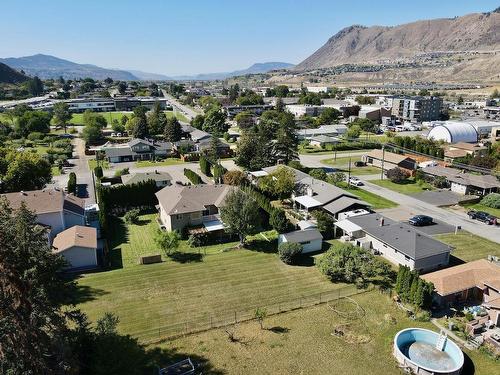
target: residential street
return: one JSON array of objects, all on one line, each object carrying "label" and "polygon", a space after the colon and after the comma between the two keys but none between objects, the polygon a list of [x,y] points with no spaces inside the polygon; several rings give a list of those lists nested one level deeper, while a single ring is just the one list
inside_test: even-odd
[{"label": "residential street", "polygon": [[175,98],[169,94],[166,90],[162,90],[163,93],[165,98],[171,103],[175,110],[182,112],[188,119],[189,120],[195,117],[198,113],[191,108],[182,104]]}]

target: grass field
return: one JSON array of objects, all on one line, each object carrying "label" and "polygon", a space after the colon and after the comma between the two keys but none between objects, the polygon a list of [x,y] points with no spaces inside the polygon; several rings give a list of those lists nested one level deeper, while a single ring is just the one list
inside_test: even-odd
[{"label": "grass field", "polygon": [[[114,119],[121,121],[122,117],[125,115],[130,118],[132,112],[95,112],[104,116],[108,123],[109,126]],[[165,111],[167,118],[173,117],[177,117],[181,121],[188,122],[187,118],[181,113],[169,111]],[[83,125],[83,113],[74,113],[70,122],[74,124]]]},{"label": "grass field", "polygon": [[111,256],[115,264],[124,267],[110,271],[88,274],[77,280],[81,295],[76,297],[81,302],[78,307],[87,313],[93,321],[110,310],[120,317],[119,330],[145,340],[157,339],[159,332],[165,332],[168,326],[187,321],[208,321],[212,315],[214,320],[235,316],[233,311],[246,312],[259,306],[283,302],[323,292],[333,292],[346,284],[333,284],[321,275],[313,263],[313,258],[308,258],[308,264],[303,266],[288,266],[282,263],[263,238],[252,245],[253,251],[248,249],[223,251],[233,247],[235,243],[212,246],[202,249],[189,249],[183,241],[178,256],[162,263],[145,266],[137,265],[138,255],[160,253],[153,239],[158,226],[155,222],[155,214],[141,216],[139,225],[125,225],[121,219],[112,223],[111,232],[114,238],[110,242]]},{"label": "grass field", "polygon": [[321,160],[322,163],[327,164],[333,166],[348,166],[349,162],[350,159],[351,161],[351,167],[354,167],[354,163],[361,160],[361,157],[337,157],[336,159],[332,158],[325,159]]},{"label": "grass field", "polygon": [[148,161],[150,160],[136,161],[135,166],[139,168],[144,167],[165,166],[180,164],[181,164],[185,163],[180,159],[174,158],[167,158],[167,159],[160,161]]},{"label": "grass field", "polygon": [[57,176],[61,175],[61,171],[60,173],[59,167],[55,166],[52,166],[51,169],[52,176]]},{"label": "grass field", "polygon": [[500,256],[500,244],[488,240],[465,231],[463,231],[456,234],[441,234],[436,236],[436,238],[456,248],[450,253],[455,257],[466,262],[480,259],[484,259],[489,255],[493,255]]},{"label": "grass field", "polygon": [[[335,151],[322,149],[318,147],[310,146],[305,146],[299,145],[299,154],[308,154],[325,155],[329,155],[333,156]],[[370,149],[352,149],[354,150],[337,151],[337,155],[339,155],[348,153],[365,152],[367,153],[371,151]]]},{"label": "grass field", "polygon": [[426,190],[434,190],[432,186],[426,183],[420,184],[411,179],[409,179],[402,183],[395,183],[387,179],[382,180],[370,180],[370,182],[379,186],[384,187],[403,194],[414,194],[422,192]]},{"label": "grass field", "polygon": [[475,203],[477,204],[466,204],[462,206],[468,210],[484,211],[496,217],[500,217],[500,209],[497,209],[486,206],[480,203]]},{"label": "grass field", "polygon": [[[255,321],[239,324],[235,327],[211,330],[203,333],[179,338],[159,345],[163,349],[173,350],[184,353],[188,356],[201,357],[208,362],[211,368],[207,373],[227,374],[347,374],[394,375],[403,373],[392,354],[392,340],[399,330],[410,327],[420,327],[437,330],[431,323],[422,323],[411,320],[391,302],[390,298],[374,291],[352,297],[367,313],[359,319],[343,319],[335,313],[325,304],[269,317],[264,320],[264,331]],[[466,365],[462,374],[488,375],[497,373],[498,363],[477,352],[466,352]],[[352,306],[346,302],[333,304],[337,308],[343,311],[351,311]],[[343,329],[347,333],[343,336],[332,335],[335,328]],[[239,341],[231,342],[226,331],[233,332]]]}]

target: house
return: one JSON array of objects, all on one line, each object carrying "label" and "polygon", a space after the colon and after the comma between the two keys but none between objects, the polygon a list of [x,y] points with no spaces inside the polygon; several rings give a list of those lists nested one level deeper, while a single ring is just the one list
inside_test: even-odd
[{"label": "house", "polygon": [[[217,149],[218,153],[221,158],[231,157],[232,155],[232,151],[230,147],[226,142],[220,141],[217,146]],[[203,153],[209,151],[212,147],[211,137],[210,139],[205,139],[195,144],[194,149],[197,152]]]},{"label": "house", "polygon": [[366,154],[362,156],[362,161],[369,165],[376,167],[381,168],[386,171],[396,168],[400,168],[406,171],[412,176],[417,168],[417,164],[416,160],[410,157],[378,149],[375,149]]},{"label": "house", "polygon": [[231,186],[222,184],[216,185],[205,185],[199,185],[181,186],[175,185],[165,187],[155,194],[159,202],[158,207],[161,222],[165,229],[169,231],[177,230],[180,231],[187,227],[199,227],[206,232],[222,231],[224,227],[219,215],[219,208],[223,206],[225,197],[232,188]]},{"label": "house", "polygon": [[482,144],[476,143],[470,143],[461,142],[445,146],[444,155],[445,161],[450,162],[457,158],[461,158],[469,156],[469,155],[473,157],[478,156],[482,157],[488,155],[488,148]]},{"label": "house", "polygon": [[99,151],[104,152],[106,160],[113,163],[134,161],[141,160],[151,160],[158,157],[165,158],[173,153],[173,145],[169,142],[159,142],[142,139],[133,139],[128,142],[115,144],[109,142],[99,148]]},{"label": "house", "polygon": [[310,145],[317,147],[323,148],[327,145],[334,145],[339,143],[341,141],[337,138],[324,135],[317,135],[319,136],[315,136],[311,137],[310,141]]},{"label": "house", "polygon": [[370,250],[376,254],[380,254],[394,264],[407,266],[412,270],[417,270],[421,272],[427,272],[448,265],[451,247],[417,230],[406,223],[396,222],[377,213],[371,213],[347,218],[336,222],[335,226],[343,231],[342,241],[349,242],[365,249]]},{"label": "house", "polygon": [[157,187],[160,188],[171,185],[172,177],[167,172],[161,172],[156,171],[152,172],[137,173],[122,175],[121,178],[123,184],[128,185],[148,181],[152,180],[155,181]]},{"label": "house", "polygon": [[53,252],[62,255],[66,261],[68,269],[90,269],[98,267],[97,246],[97,233],[96,228],[77,225],[74,226],[65,230],[56,235],[52,244]]},{"label": "house", "polygon": [[302,253],[308,253],[322,250],[322,244],[323,238],[320,232],[315,228],[308,228],[310,229],[299,230],[287,233],[280,234],[278,240],[278,244],[287,243],[298,243],[302,245]]},{"label": "house", "polygon": [[424,280],[433,283],[435,290],[434,301],[442,307],[447,307],[455,304],[470,303],[479,303],[483,305],[488,312],[490,319],[495,325],[500,326],[500,264],[492,259],[481,259],[427,274],[422,276]]},{"label": "house", "polygon": [[49,235],[50,240],[56,235],[74,225],[86,225],[85,202],[83,199],[71,195],[65,194],[62,190],[56,189],[42,189],[44,190],[26,191],[2,194],[8,201],[12,209],[18,209],[23,202],[29,210],[33,211],[36,215],[36,221],[40,224],[50,228]]},{"label": "house", "polygon": [[420,170],[427,176],[432,177],[444,177],[448,182],[452,191],[462,195],[486,195],[490,193],[500,191],[500,182],[497,177],[490,175],[479,175],[463,172],[457,169],[438,166],[429,166]]}]

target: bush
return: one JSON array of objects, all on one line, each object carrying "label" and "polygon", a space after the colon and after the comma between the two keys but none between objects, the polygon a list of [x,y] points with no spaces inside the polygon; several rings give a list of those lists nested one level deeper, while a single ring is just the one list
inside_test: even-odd
[{"label": "bush", "polygon": [[95,176],[97,179],[101,179],[103,176],[103,172],[102,167],[98,166],[94,168],[94,172]]},{"label": "bush", "polygon": [[184,168],[184,174],[192,184],[203,184],[203,182],[200,176],[196,173],[190,169],[186,168]]},{"label": "bush", "polygon": [[124,217],[125,222],[129,224],[136,224],[138,221],[140,210],[138,209],[133,209],[128,211],[127,211]]},{"label": "bush", "polygon": [[120,176],[125,175],[129,174],[129,168],[122,168],[124,169],[117,170],[114,175],[116,177],[122,177]]},{"label": "bush", "polygon": [[237,170],[233,170],[226,172],[223,177],[223,180],[224,184],[235,186],[239,186],[240,185],[246,180],[246,176],[244,172]]},{"label": "bush", "polygon": [[418,312],[415,316],[415,320],[421,322],[429,322],[431,318],[431,315],[429,311],[424,311],[426,310]]},{"label": "bush", "polygon": [[69,178],[67,186],[68,193],[76,194],[76,188],[77,184],[76,175],[73,171],[69,174]]},{"label": "bush", "polygon": [[196,233],[190,235],[187,241],[188,245],[193,248],[204,246],[208,244],[209,238],[208,240],[208,235],[205,233]]},{"label": "bush", "polygon": [[201,155],[199,161],[200,168],[201,172],[207,176],[211,176],[210,164],[204,155]]},{"label": "bush", "polygon": [[396,168],[391,169],[386,172],[386,175],[389,180],[394,183],[400,183],[406,180],[409,176],[407,172],[400,168],[396,167]]},{"label": "bush", "polygon": [[278,250],[278,254],[281,260],[286,264],[293,264],[296,262],[302,251],[302,245],[298,243],[294,243],[284,242],[279,245]]},{"label": "bush", "polygon": [[464,315],[465,319],[470,322],[470,320],[471,322],[474,318],[473,314],[467,311]]},{"label": "bush", "polygon": [[33,132],[29,134],[28,134],[27,138],[31,141],[41,140],[45,135],[43,133],[39,132]]},{"label": "bush", "polygon": [[291,230],[291,224],[287,218],[285,213],[283,210],[279,209],[273,209],[270,214],[270,218],[269,222],[270,224],[273,228],[275,230],[279,233],[285,233]]},{"label": "bush", "polygon": [[481,200],[481,204],[485,205],[485,206],[497,209],[500,209],[500,194],[498,193],[490,193]]}]

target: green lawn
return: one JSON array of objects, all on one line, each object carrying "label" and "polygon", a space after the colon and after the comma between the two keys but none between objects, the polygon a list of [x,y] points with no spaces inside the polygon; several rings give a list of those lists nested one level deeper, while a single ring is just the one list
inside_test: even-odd
[{"label": "green lawn", "polygon": [[[335,313],[325,304],[269,317],[264,320],[264,327],[262,331],[256,321],[238,324],[234,327],[217,329],[168,341],[157,346],[163,349],[172,350],[193,358],[201,357],[208,365],[204,372],[211,373],[244,374],[342,374],[399,375],[403,373],[393,356],[392,347],[394,336],[399,330],[410,327],[421,327],[436,331],[436,327],[430,323],[417,322],[408,318],[404,312],[396,307],[389,297],[376,291],[372,291],[352,297],[365,311],[365,315],[357,318],[343,318]],[[498,372],[498,363],[477,351],[472,352],[466,351],[466,363],[462,374],[490,375]],[[337,309],[346,312],[352,311],[353,304],[344,300],[330,305]],[[239,341],[231,342],[226,331],[232,332]],[[343,336],[333,335],[335,328],[345,332]]]},{"label": "green lawn", "polygon": [[[88,164],[90,169],[93,170],[97,165],[97,160],[95,159],[88,159]],[[104,169],[108,169],[109,167],[110,166],[108,161],[104,160],[100,160],[99,162],[100,166]]]},{"label": "green lawn", "polygon": [[[299,145],[299,154],[308,154],[325,155],[329,155],[333,156],[335,152],[335,151],[330,150],[326,150],[318,147],[312,146],[305,146]],[[337,155],[342,154],[357,152],[365,152],[367,153],[371,151],[370,149],[355,149],[351,150],[337,151]]]},{"label": "green lawn", "polygon": [[234,311],[247,314],[257,307],[294,300],[323,292],[333,292],[346,285],[330,283],[312,264],[312,260],[305,266],[289,266],[282,263],[264,238],[255,240],[251,249],[221,251],[233,247],[235,243],[206,248],[208,255],[198,254],[198,249],[188,249],[185,244],[176,260],[168,259],[161,263],[149,265],[137,265],[137,257],[141,254],[159,253],[153,239],[157,226],[154,221],[155,215],[142,215],[139,225],[126,225],[122,222],[114,222],[110,232],[113,236],[110,246],[114,261],[121,256],[123,260],[123,268],[85,275],[78,280],[80,294],[76,297],[81,302],[78,306],[94,321],[109,310],[120,317],[119,330],[144,340],[153,340],[170,332],[167,328],[185,321],[207,324],[212,315],[215,321],[224,318],[234,318]]},{"label": "green lawn", "polygon": [[151,161],[147,160],[141,161],[136,161],[135,166],[139,168],[143,167],[166,166],[179,164],[183,164],[184,163],[181,159],[173,158],[169,158],[159,161]]},{"label": "green lawn", "polygon": [[[130,112],[95,112],[104,116],[108,123],[109,126],[115,118],[120,122],[122,118],[125,115],[130,118],[132,113]],[[171,111],[165,111],[167,118],[173,117],[177,117],[181,121],[188,122],[187,118],[183,114],[179,112],[175,113]],[[83,113],[74,113],[70,122],[74,124],[83,125]]]},{"label": "green lawn", "polygon": [[436,236],[436,238],[456,248],[452,252],[453,256],[466,262],[474,260],[483,259],[490,255],[500,256],[500,244],[488,240],[465,231],[463,231],[456,234],[441,234]]},{"label": "green lawn", "polygon": [[411,179],[409,179],[402,183],[395,183],[387,179],[382,180],[370,180],[369,182],[392,190],[404,194],[414,194],[422,192],[426,190],[433,190],[433,187],[427,183],[420,184]]},{"label": "green lawn", "polygon": [[475,203],[477,204],[465,204],[462,206],[469,210],[484,211],[494,216],[499,217],[500,217],[500,209],[497,209],[486,206],[480,203]]},{"label": "green lawn", "polygon": [[382,197],[370,192],[364,190],[360,188],[352,186],[348,187],[346,183],[345,183],[338,186],[357,196],[361,199],[370,204],[372,209],[381,209],[397,207],[399,205],[394,202]]},{"label": "green lawn", "polygon": [[51,169],[52,176],[57,176],[61,175],[61,170],[60,172],[59,167],[55,166],[52,166]]}]

